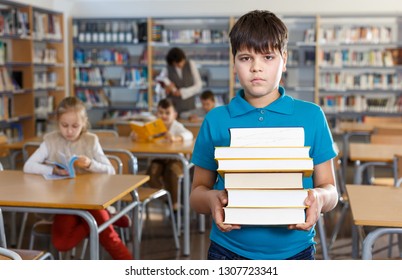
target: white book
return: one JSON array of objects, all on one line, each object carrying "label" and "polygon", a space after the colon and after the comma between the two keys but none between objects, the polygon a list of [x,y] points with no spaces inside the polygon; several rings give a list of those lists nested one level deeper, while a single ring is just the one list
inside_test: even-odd
[{"label": "white book", "polygon": [[306,207],[304,202],[308,194],[308,190],[304,189],[290,190],[259,189],[234,189],[226,188],[228,195],[228,207]]},{"label": "white book", "polygon": [[302,180],[303,173],[299,172],[291,173],[254,173],[256,172],[250,173],[251,172],[246,173],[240,172],[242,173],[225,173],[224,177],[225,181],[225,188],[247,188],[262,189],[266,188],[283,189],[303,189]]},{"label": "white book", "polygon": [[246,207],[225,207],[224,209],[225,217],[224,224],[251,225],[280,225],[299,224],[305,222],[305,207],[274,207],[270,208]]},{"label": "white book", "polygon": [[304,127],[274,127],[270,128],[264,127],[259,128],[230,128],[230,147],[250,147],[254,146],[258,147],[267,146],[280,146],[284,147],[295,146],[304,146]]},{"label": "white book", "polygon": [[215,159],[236,158],[310,158],[309,153],[310,147],[306,146],[302,147],[269,147],[215,147]]},{"label": "white book", "polygon": [[304,176],[310,176],[313,170],[313,161],[310,157],[305,159],[217,159],[218,165],[218,172],[222,173],[233,172],[303,172]]}]

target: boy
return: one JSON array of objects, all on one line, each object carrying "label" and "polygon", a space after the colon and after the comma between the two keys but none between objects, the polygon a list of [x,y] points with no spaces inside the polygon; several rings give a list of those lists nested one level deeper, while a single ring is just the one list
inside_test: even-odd
[{"label": "boy", "polygon": [[182,113],[180,117],[184,120],[188,120],[192,122],[195,122],[202,121],[207,113],[214,108],[216,104],[215,99],[213,92],[209,90],[205,90],[200,96],[201,106],[201,108],[199,108],[185,112]]},{"label": "boy", "polygon": [[[171,194],[174,209],[177,210],[177,193],[178,181],[183,172],[182,168],[182,164],[179,160],[165,159],[156,159],[151,162],[147,173],[150,177],[149,184],[153,187],[162,189],[163,188],[168,190]],[[171,100],[167,99],[163,99],[158,103],[156,116],[162,119],[168,131],[164,136],[167,141],[172,142],[176,142],[193,140],[193,134],[180,123],[176,120],[177,116],[177,113]]]},{"label": "boy", "polygon": [[[336,154],[333,148],[333,141],[323,112],[317,105],[287,96],[284,88],[279,86],[282,73],[286,68],[288,31],[283,22],[271,12],[257,10],[248,13],[239,18],[229,34],[234,58],[234,72],[238,75],[242,88],[228,105],[219,107],[211,111],[205,118],[198,134],[193,154],[192,161],[195,165],[194,176],[190,200],[192,208],[200,213],[212,214],[213,223],[210,235],[211,243],[208,254],[208,259],[314,259],[314,226],[322,213],[332,210],[337,205],[337,196],[332,161]],[[227,194],[224,189],[224,179],[216,172],[217,165],[214,159],[214,147],[219,146],[230,146],[229,127],[303,127],[305,131],[305,146],[310,146],[310,154],[314,163],[314,176],[303,179],[303,187],[311,190],[305,202],[307,206],[305,223],[283,227],[266,227],[231,225],[223,223],[224,217],[223,207],[227,204]]]}]

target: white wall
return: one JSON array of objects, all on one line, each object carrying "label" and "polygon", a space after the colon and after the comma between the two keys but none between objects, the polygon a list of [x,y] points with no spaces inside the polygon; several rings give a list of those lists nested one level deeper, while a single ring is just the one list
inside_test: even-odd
[{"label": "white wall", "polygon": [[400,13],[402,16],[402,4],[400,0],[384,0],[380,1],[376,0],[284,0],[280,1],[276,0],[34,0],[13,0],[17,2],[32,4],[39,7],[58,10],[64,12],[66,16],[73,15],[76,17],[142,17],[195,16],[223,16],[240,15],[251,10],[258,9],[266,9],[276,13],[285,14],[309,15],[320,14],[391,14]]},{"label": "white wall", "polygon": [[72,11],[74,16],[91,17],[145,17],[150,16],[155,17],[159,16],[163,17],[170,16],[219,16],[240,15],[251,10],[258,9],[266,9],[276,13],[287,14],[343,14],[370,13],[374,14],[385,13],[402,13],[402,4],[400,0],[384,0],[380,1],[376,0],[284,0],[280,1],[276,0],[107,0],[73,0],[75,4]]}]

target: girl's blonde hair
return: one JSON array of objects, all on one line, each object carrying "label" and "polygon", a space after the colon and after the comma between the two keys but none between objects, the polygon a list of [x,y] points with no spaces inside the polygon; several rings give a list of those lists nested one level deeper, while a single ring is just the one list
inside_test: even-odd
[{"label": "girl's blonde hair", "polygon": [[70,96],[63,99],[59,104],[56,110],[56,114],[57,122],[59,122],[60,117],[64,114],[68,112],[73,111],[81,115],[82,119],[84,123],[81,133],[87,131],[90,125],[88,119],[88,117],[85,105],[81,100],[75,97]]}]

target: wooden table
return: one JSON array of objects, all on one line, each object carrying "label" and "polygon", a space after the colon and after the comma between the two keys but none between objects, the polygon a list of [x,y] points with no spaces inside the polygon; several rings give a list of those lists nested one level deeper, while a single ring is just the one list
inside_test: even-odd
[{"label": "wooden table", "polygon": [[[349,158],[356,163],[355,164],[354,185],[361,185],[363,181],[363,175],[366,170],[372,167],[379,166],[383,167],[386,166],[391,168],[393,160],[394,155],[402,153],[402,145],[381,144],[361,143],[351,143],[350,145]],[[358,241],[353,242],[354,247],[352,251],[352,256],[357,259],[358,249]],[[352,239],[358,239],[357,229],[354,227],[352,227]]]},{"label": "wooden table", "polygon": [[[346,185],[347,190],[352,213],[355,226],[369,226],[382,227],[371,232],[367,235],[363,243],[362,254],[363,259],[372,259],[372,250],[374,243],[378,237],[385,234],[402,233],[402,188],[383,186],[361,185]],[[354,253],[355,257],[358,253],[358,245],[359,243],[357,231],[355,231],[356,236],[352,236]]]},{"label": "wooden table", "polygon": [[[90,259],[99,259],[99,239],[98,234],[115,221],[128,212],[134,210],[134,220],[138,219],[138,201],[136,201],[134,193],[137,188],[145,183],[149,180],[149,176],[143,175],[124,175],[88,174],[80,175],[73,179],[57,180],[46,180],[40,175],[26,174],[22,171],[12,170],[5,170],[0,172],[0,207],[4,210],[17,212],[61,214],[68,214],[77,215],[83,218],[88,224],[90,228]],[[98,226],[94,218],[87,210],[104,209],[120,199],[129,193],[133,193],[133,202],[129,204],[115,216],[103,224]],[[136,258],[139,258],[139,241],[136,237],[133,243],[133,252]],[[133,236],[138,236],[138,230],[136,227],[139,221],[133,221]]]},{"label": "wooden table", "polygon": [[[184,198],[183,203],[183,215],[184,239],[183,254],[186,256],[190,255],[190,205],[189,201],[190,193],[190,170],[193,166],[189,161],[188,156],[192,154],[195,142],[195,140],[182,142],[170,143],[163,140],[152,142],[136,142],[131,140],[130,137],[122,137],[114,138],[110,137],[100,138],[101,146],[106,149],[125,149],[131,152],[136,156],[151,158],[160,158],[177,159],[183,164],[183,194]],[[41,142],[43,138],[35,137],[37,138],[32,138],[10,144],[7,147],[15,153],[20,153],[23,147],[26,142]],[[203,232],[204,216],[201,216],[200,227]]]},{"label": "wooden table", "polygon": [[[170,143],[163,140],[154,142],[137,142],[133,141],[128,137],[121,137],[117,138],[104,138],[100,139],[101,146],[108,149],[119,148],[128,150],[137,156],[152,158],[163,158],[179,160],[183,166],[183,216],[184,238],[183,255],[187,256],[190,255],[190,204],[189,200],[190,196],[190,170],[193,166],[189,161],[188,156],[192,154],[195,142],[196,141],[190,141]],[[203,219],[200,224],[204,224]],[[205,218],[201,215],[201,219]]]}]

